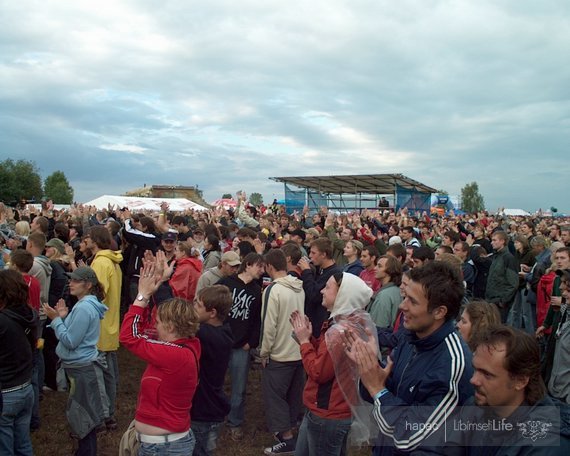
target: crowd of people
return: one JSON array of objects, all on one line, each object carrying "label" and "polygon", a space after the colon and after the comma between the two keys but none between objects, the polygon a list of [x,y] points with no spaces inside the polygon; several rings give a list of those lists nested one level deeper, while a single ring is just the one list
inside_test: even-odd
[{"label": "crowd of people", "polygon": [[[146,362],[133,422],[121,440],[120,454],[212,455],[224,425],[235,442],[247,438],[245,427],[249,373],[253,362],[259,364],[266,425],[276,440],[263,449],[266,455],[290,454],[317,456],[346,454],[349,443],[372,446],[373,455],[414,453],[487,455],[566,454],[570,448],[570,320],[567,313],[570,294],[570,220],[541,217],[508,217],[484,213],[465,215],[410,214],[407,209],[395,211],[385,207],[337,214],[325,207],[288,214],[284,206],[254,207],[241,192],[235,210],[221,209],[173,213],[165,203],[157,213],[131,212],[127,207],[100,209],[78,205],[57,212],[50,203],[41,209],[0,207],[0,384],[1,390],[0,455],[32,455],[31,433],[41,427],[41,397],[50,390],[68,390],[67,419],[79,455],[97,455],[97,433],[117,430],[116,403],[120,380],[117,351],[121,345]],[[511,423],[509,430],[479,433],[476,427],[449,434],[441,431],[449,422]],[[229,380],[229,397],[225,392],[226,376]]]}]

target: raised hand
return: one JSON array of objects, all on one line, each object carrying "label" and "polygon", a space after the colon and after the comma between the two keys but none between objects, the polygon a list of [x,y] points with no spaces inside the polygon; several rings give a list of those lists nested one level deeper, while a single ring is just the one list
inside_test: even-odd
[{"label": "raised hand", "polygon": [[255,250],[258,254],[263,254],[263,253],[265,249],[265,245],[257,238],[253,240],[253,246]]},{"label": "raised hand", "polygon": [[151,250],[147,250],[144,252],[143,259],[143,266],[145,263],[148,264],[156,262],[156,258]]},{"label": "raised hand", "polygon": [[[138,293],[143,296],[150,299],[150,298],[158,288],[161,282],[159,277],[156,276],[155,272],[156,266],[155,262],[143,262],[143,266],[140,271],[140,275],[138,285]],[[135,304],[141,307],[145,307],[148,305],[148,301],[140,301]]]},{"label": "raised hand", "polygon": [[63,319],[68,315],[69,311],[69,310],[64,300],[60,298],[57,303],[55,309],[57,312],[59,317]]},{"label": "raised hand", "polygon": [[174,268],[175,262],[173,262],[169,265],[164,251],[157,251],[155,267],[155,276],[162,282],[169,280],[172,274]]},{"label": "raised hand", "polygon": [[290,317],[290,322],[293,328],[293,330],[298,341],[301,344],[309,342],[312,334],[312,325],[309,319],[306,315],[302,315],[299,311],[294,311]]}]

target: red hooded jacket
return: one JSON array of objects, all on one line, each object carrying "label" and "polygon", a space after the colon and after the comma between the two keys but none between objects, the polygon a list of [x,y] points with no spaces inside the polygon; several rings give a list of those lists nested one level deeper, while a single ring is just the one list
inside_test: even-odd
[{"label": "red hooded jacket", "polygon": [[176,268],[169,282],[171,288],[174,296],[186,299],[192,301],[195,295],[197,284],[202,272],[202,263],[198,258],[190,257],[184,257],[176,261]]}]

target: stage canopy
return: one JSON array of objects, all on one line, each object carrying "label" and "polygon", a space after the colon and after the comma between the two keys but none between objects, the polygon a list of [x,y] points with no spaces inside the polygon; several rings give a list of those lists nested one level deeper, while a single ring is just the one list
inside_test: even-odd
[{"label": "stage canopy", "polygon": [[94,206],[98,209],[107,209],[109,204],[118,208],[126,207],[130,210],[150,210],[159,211],[162,202],[166,202],[169,206],[169,210],[174,211],[197,210],[206,210],[206,208],[187,199],[183,198],[156,198],[134,197],[107,195],[103,195],[93,200],[83,204],[89,206]]},{"label": "stage canopy", "polygon": [[[277,182],[283,182],[285,186],[285,194],[287,211],[300,210],[304,205],[308,205],[311,210],[316,210],[321,206],[331,207],[340,210],[358,210],[366,208],[378,207],[379,196],[387,196],[391,207],[398,209],[406,207],[412,211],[430,211],[431,192],[436,194],[437,190],[424,184],[400,174],[368,174],[366,175],[296,176],[286,177],[275,177],[269,178]],[[295,186],[303,190],[294,190],[289,187]]]}]

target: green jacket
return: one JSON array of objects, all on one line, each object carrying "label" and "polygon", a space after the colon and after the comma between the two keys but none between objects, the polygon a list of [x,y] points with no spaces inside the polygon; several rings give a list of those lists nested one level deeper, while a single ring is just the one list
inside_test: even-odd
[{"label": "green jacket", "polygon": [[509,252],[507,246],[493,255],[493,260],[488,275],[485,295],[485,299],[489,302],[509,307],[514,300],[519,284],[519,276],[518,278],[519,267],[518,263],[514,256]]},{"label": "green jacket", "polygon": [[344,249],[346,242],[339,238],[338,234],[336,232],[334,227],[328,226],[323,232],[320,236],[330,239],[333,245],[333,258],[336,264],[340,266],[340,267],[344,267],[348,262],[347,258],[344,255]]}]

